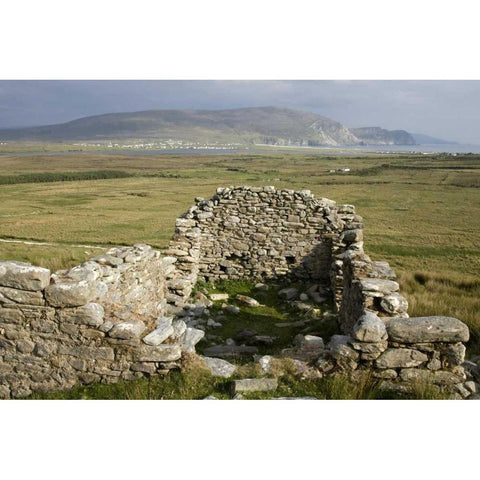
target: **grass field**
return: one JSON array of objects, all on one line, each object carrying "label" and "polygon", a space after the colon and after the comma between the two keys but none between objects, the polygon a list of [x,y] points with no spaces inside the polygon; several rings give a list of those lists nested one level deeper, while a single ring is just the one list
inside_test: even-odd
[{"label": "grass field", "polygon": [[[480,353],[480,156],[471,155],[457,156],[339,157],[308,154],[294,154],[168,155],[116,155],[85,153],[45,155],[12,154],[0,156],[0,239],[27,240],[54,242],[55,247],[0,243],[0,258],[23,260],[55,269],[72,266],[99,251],[70,245],[84,244],[95,247],[142,242],[164,248],[173,232],[174,219],[191,205],[195,196],[211,197],[217,186],[240,185],[274,185],[280,188],[309,189],[317,196],[355,205],[365,224],[365,250],[373,259],[389,261],[399,276],[402,290],[410,301],[410,315],[442,314],[455,316],[467,323],[472,331],[469,353]],[[352,170],[344,175],[328,171],[347,166]]]}]

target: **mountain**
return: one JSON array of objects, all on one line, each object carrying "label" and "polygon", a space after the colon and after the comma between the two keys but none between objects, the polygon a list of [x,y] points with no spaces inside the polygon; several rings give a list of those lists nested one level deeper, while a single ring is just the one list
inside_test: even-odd
[{"label": "mountain", "polygon": [[365,127],[361,128],[351,128],[350,131],[365,144],[370,145],[415,145],[416,143],[414,138],[411,134],[404,130],[393,130],[391,131],[383,129],[379,127]]},{"label": "mountain", "polygon": [[437,138],[422,134],[413,133],[411,134],[417,144],[421,145],[430,144],[430,145],[437,144],[450,144],[454,145],[459,143],[451,141],[450,141]]},{"label": "mountain", "polygon": [[362,142],[348,129],[336,121],[314,113],[275,107],[256,107],[226,110],[156,110],[127,113],[115,113],[86,117],[62,124],[16,129],[0,129],[0,140],[70,141],[141,140],[169,140],[206,143],[228,143],[313,146],[326,145],[358,145]]}]

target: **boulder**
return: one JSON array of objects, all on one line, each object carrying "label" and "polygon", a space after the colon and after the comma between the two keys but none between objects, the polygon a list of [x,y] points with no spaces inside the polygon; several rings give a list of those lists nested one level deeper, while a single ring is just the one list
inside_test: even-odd
[{"label": "boulder", "polygon": [[50,284],[50,270],[40,267],[34,266],[28,263],[12,261],[2,261],[0,264],[0,286],[14,288],[22,290],[37,291],[45,289]]},{"label": "boulder", "polygon": [[467,342],[469,339],[469,330],[466,324],[455,318],[442,316],[432,316],[428,317],[400,318],[393,318],[388,322],[387,329],[390,341],[402,343],[441,342],[451,343],[462,342]]},{"label": "boulder", "polygon": [[372,343],[385,341],[387,338],[387,332],[384,324],[377,315],[372,312],[365,312],[358,320],[353,329],[353,338],[362,342],[370,342]]},{"label": "boulder", "polygon": [[212,374],[214,376],[218,376],[224,378],[230,378],[236,369],[236,366],[224,360],[217,358],[206,357],[202,357],[204,362]]},{"label": "boulder", "polygon": [[376,367],[381,369],[402,368],[407,368],[416,367],[428,361],[428,356],[425,354],[417,350],[405,348],[390,348],[385,351],[375,362]]}]

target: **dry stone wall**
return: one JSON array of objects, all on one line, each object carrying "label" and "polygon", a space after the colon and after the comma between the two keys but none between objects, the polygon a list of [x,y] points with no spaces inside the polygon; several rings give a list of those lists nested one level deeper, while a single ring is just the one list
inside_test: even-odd
[{"label": "dry stone wall", "polygon": [[140,244],[132,247],[115,248],[69,271],[59,271],[51,275],[49,270],[19,262],[0,262],[0,398],[21,398],[36,392],[69,388],[79,383],[88,384],[94,382],[112,383],[121,378],[128,380],[177,368],[183,352],[194,352],[194,346],[205,333],[186,326],[183,321],[164,316],[167,305],[168,282],[176,279],[175,258],[163,257],[149,246]]},{"label": "dry stone wall", "polygon": [[[178,280],[169,297],[169,301],[181,303],[191,290],[191,285],[199,278],[208,281],[223,279],[261,279],[286,277],[296,281],[311,280],[330,287],[334,275],[336,296],[340,300],[343,287],[341,260],[337,260],[346,248],[361,247],[363,223],[361,217],[355,214],[355,208],[350,205],[337,206],[335,202],[324,198],[315,198],[309,190],[295,191],[286,189],[276,190],[273,186],[259,187],[239,187],[217,188],[216,195],[209,199],[197,198],[196,203],[181,217],[177,219],[175,235],[166,254],[178,257],[177,268],[184,272],[183,280]],[[332,270],[333,261],[341,266]]]},{"label": "dry stone wall", "polygon": [[294,339],[294,346],[283,353],[308,360],[308,369],[321,376],[346,371],[353,373],[368,370],[388,387],[403,388],[418,380],[451,386],[465,393],[464,344],[469,338],[468,328],[457,319],[445,317],[407,318],[408,302],[400,293],[395,274],[386,262],[372,261],[363,251],[363,221],[352,205],[339,205],[325,198],[316,199],[309,191],[277,190],[272,186],[219,188],[211,199],[197,198],[194,205],[176,221],[175,234],[167,250],[162,253],[142,244],[113,249],[72,269],[53,273],[46,269],[18,262],[0,261],[0,398],[21,398],[36,392],[69,388],[79,383],[103,382],[108,383],[151,375],[177,368],[184,352],[194,353],[196,344],[204,335],[203,331],[186,325],[182,318],[184,308],[196,307],[187,303],[197,280],[215,281],[221,279],[283,279],[287,282],[321,285],[323,292],[330,292],[343,335],[335,335],[325,348],[322,338],[309,336]]}]

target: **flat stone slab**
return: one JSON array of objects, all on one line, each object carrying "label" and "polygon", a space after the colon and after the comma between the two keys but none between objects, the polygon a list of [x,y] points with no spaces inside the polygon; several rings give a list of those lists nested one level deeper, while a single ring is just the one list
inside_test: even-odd
[{"label": "flat stone slab", "polygon": [[388,322],[387,329],[389,340],[401,343],[441,342],[451,343],[456,342],[467,342],[469,339],[469,329],[464,323],[457,319],[452,317],[438,316],[431,316],[429,317],[397,318],[393,318]]},{"label": "flat stone slab", "polygon": [[210,294],[209,296],[212,301],[218,301],[227,300],[229,299],[229,295],[226,293],[217,293],[215,294]]},{"label": "flat stone slab", "polygon": [[231,388],[232,395],[239,393],[245,392],[268,391],[273,391],[277,389],[278,385],[278,380],[271,378],[255,378],[251,379],[244,379],[232,381]]},{"label": "flat stone slab", "polygon": [[212,375],[217,376],[224,378],[228,378],[232,376],[232,375],[236,369],[236,366],[220,358],[202,357],[206,365],[212,374]]},{"label": "flat stone slab", "polygon": [[28,263],[12,261],[2,261],[0,264],[0,286],[32,291],[37,291],[45,289],[50,284],[50,270],[40,267],[34,266]]},{"label": "flat stone slab", "polygon": [[464,376],[457,375],[452,372],[439,370],[434,372],[428,370],[415,368],[401,369],[400,378],[406,382],[412,382],[433,383],[437,385],[452,385],[460,383],[466,380]]},{"label": "flat stone slab", "polygon": [[399,290],[399,284],[395,281],[377,278],[364,278],[360,280],[360,287],[362,291],[374,292],[388,294]]},{"label": "flat stone slab", "polygon": [[172,320],[165,320],[164,322],[159,324],[157,320],[157,328],[144,337],[142,341],[148,345],[156,346],[162,344],[166,340],[172,335],[174,334],[174,329],[172,325]]}]

